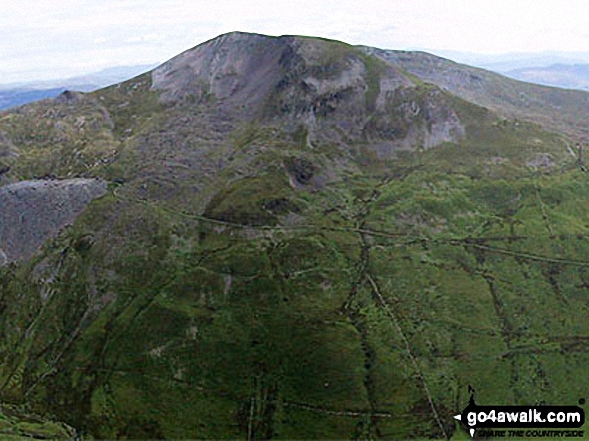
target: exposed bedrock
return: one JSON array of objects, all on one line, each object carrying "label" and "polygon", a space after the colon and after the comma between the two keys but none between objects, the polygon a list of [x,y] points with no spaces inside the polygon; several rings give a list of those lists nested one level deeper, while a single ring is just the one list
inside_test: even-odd
[{"label": "exposed bedrock", "polygon": [[72,179],[51,181],[43,180],[24,181],[0,187],[0,265],[15,261],[29,258],[44,244],[51,238],[56,236],[62,228],[73,223],[91,201],[103,195],[106,191],[106,183],[100,180],[92,179]]}]

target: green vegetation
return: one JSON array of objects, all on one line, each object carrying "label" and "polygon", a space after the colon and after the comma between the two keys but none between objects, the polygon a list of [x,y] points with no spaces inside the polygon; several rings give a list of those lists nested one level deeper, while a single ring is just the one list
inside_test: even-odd
[{"label": "green vegetation", "polygon": [[0,409],[0,438],[3,440],[14,441],[18,441],[34,439],[40,439],[63,440],[72,439],[76,434],[72,428],[60,423],[51,422],[12,406],[5,406]]},{"label": "green vegetation", "polygon": [[386,63],[374,57],[362,54],[362,58],[366,71],[366,82],[367,86],[366,95],[366,101],[368,110],[374,110],[376,105],[376,101],[380,93],[380,83],[381,77],[387,68]]}]

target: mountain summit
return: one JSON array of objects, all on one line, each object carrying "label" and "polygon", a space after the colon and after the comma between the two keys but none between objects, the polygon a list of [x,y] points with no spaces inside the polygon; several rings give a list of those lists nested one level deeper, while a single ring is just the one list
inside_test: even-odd
[{"label": "mountain summit", "polygon": [[530,85],[422,53],[386,51],[317,38],[230,33],[204,43],[131,80],[87,94],[70,92],[0,114],[0,399],[12,408],[10,434],[19,426],[16,414],[67,423],[66,433],[110,439],[430,438],[449,439],[463,431],[453,418],[468,403],[468,384],[477,390],[477,402],[493,404],[575,403],[579,384],[586,380],[588,255],[589,217],[585,209],[589,190],[583,151],[588,125],[580,116],[589,111],[589,94]]},{"label": "mountain summit", "polygon": [[[302,126],[312,137],[321,135],[331,140],[341,138],[342,132],[356,140],[374,139],[391,141],[390,134],[401,128],[391,118],[417,119],[418,108],[394,116],[387,104],[395,95],[395,91],[415,89],[415,83],[394,66],[367,55],[358,49],[340,42],[300,37],[281,37],[277,38],[241,33],[231,33],[217,38],[182,54],[153,71],[153,89],[161,92],[161,100],[165,103],[180,103],[187,100],[198,101],[206,97],[214,97],[220,110],[241,120],[252,120],[281,123],[292,130]],[[408,145],[418,139],[429,147],[443,142],[457,139],[464,134],[455,114],[435,90],[422,98],[432,104],[424,107],[425,116],[432,124],[427,128],[409,122],[415,129],[411,141],[402,136],[392,136],[399,144]],[[377,120],[371,125],[367,123],[368,119]]]}]

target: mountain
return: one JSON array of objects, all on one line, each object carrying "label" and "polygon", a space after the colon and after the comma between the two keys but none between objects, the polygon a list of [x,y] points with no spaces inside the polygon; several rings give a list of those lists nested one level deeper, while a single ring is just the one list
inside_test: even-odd
[{"label": "mountain", "polygon": [[524,81],[551,86],[572,89],[589,90],[589,64],[575,64],[571,65],[565,64],[555,64],[545,67],[531,67],[514,70],[505,73],[507,76]]},{"label": "mountain", "polygon": [[587,297],[589,254],[588,180],[583,155],[589,93],[531,85],[426,54],[356,47],[332,40],[295,36],[273,37],[235,32],[210,40],[131,80],[89,93],[72,92],[0,113],[0,250],[0,400],[52,421],[62,421],[83,437],[147,439],[341,439],[346,438],[459,439],[467,432],[452,418],[466,406],[472,386],[479,404],[576,404],[583,397],[588,351]]},{"label": "mountain", "polygon": [[136,66],[120,66],[110,68],[91,74],[59,80],[0,85],[0,110],[22,105],[31,102],[47,98],[53,98],[67,90],[85,91],[87,92],[99,89],[128,79],[150,70],[156,65],[138,65]]}]

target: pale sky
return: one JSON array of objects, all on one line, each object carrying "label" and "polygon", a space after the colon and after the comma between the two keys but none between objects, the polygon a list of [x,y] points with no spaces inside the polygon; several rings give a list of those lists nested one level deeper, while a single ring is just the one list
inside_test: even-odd
[{"label": "pale sky", "polygon": [[220,34],[235,30],[273,35],[295,34],[318,36],[389,49],[421,49],[433,52],[454,51],[488,54],[558,51],[571,52],[589,52],[589,3],[585,0],[388,0],[337,1],[300,0],[0,0],[0,83],[61,78],[95,71],[112,66],[162,62],[185,50]]}]

